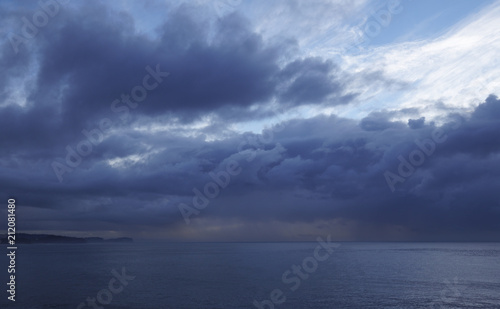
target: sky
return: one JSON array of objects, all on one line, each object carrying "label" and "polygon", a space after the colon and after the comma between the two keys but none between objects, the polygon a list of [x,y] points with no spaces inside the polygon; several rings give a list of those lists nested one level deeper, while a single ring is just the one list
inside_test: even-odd
[{"label": "sky", "polygon": [[[43,0],[39,2],[1,1],[0,11],[0,201],[15,198],[18,231],[76,236],[128,237],[174,241],[313,241],[319,236],[330,235],[335,241],[500,241],[500,91],[500,1],[332,0],[297,1],[203,0],[92,1]],[[7,207],[1,207],[2,215],[7,216]]]}]

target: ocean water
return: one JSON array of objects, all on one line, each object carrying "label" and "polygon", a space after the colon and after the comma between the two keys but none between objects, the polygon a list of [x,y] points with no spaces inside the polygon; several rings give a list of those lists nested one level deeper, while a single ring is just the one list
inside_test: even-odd
[{"label": "ocean water", "polygon": [[[450,308],[500,308],[500,243],[341,243],[329,253],[321,248],[314,254],[319,243],[169,243],[136,241],[130,244],[39,244],[18,246],[16,262],[16,303],[7,300],[7,255],[2,253],[0,260],[0,274],[5,288],[0,300],[0,308],[46,309],[51,308],[218,308]],[[122,284],[111,271],[115,269],[120,277],[123,269],[127,277]],[[88,298],[96,299],[97,305],[79,305]],[[294,272],[293,265],[301,266],[300,272]]]}]

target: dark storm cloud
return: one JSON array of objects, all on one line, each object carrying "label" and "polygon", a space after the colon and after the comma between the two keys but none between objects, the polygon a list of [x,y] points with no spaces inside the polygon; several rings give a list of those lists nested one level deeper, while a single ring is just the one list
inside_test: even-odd
[{"label": "dark storm cloud", "polygon": [[[279,75],[284,82],[291,81],[289,86],[285,89],[279,97],[281,101],[290,102],[293,104],[315,103],[324,102],[331,94],[339,94],[343,88],[340,82],[335,80],[331,75],[340,70],[330,61],[324,61],[319,58],[309,58],[302,60],[298,60],[288,64]],[[348,98],[341,99],[337,98],[337,101],[333,104],[339,104],[348,102]]]},{"label": "dark storm cloud", "polygon": [[[500,174],[500,101],[492,95],[470,115],[450,115],[459,125],[450,121],[439,126],[420,117],[417,110],[372,113],[360,121],[333,116],[319,116],[309,119],[294,119],[283,122],[260,135],[234,132],[227,127],[240,120],[258,120],[262,115],[271,116],[266,103],[273,101],[285,108],[304,104],[333,105],[349,103],[357,94],[346,93],[346,75],[330,60],[319,58],[289,59],[290,51],[298,48],[291,38],[268,42],[253,31],[249,23],[234,13],[212,24],[195,19],[189,8],[182,6],[170,12],[155,39],[135,32],[133,19],[124,13],[117,13],[96,1],[75,11],[67,7],[16,56],[7,39],[1,47],[0,92],[13,100],[20,85],[27,102],[21,106],[4,101],[0,106],[0,171],[1,199],[14,195],[26,211],[24,230],[116,230],[131,234],[139,230],[167,228],[181,232],[186,226],[178,207],[180,203],[192,204],[195,188],[203,193],[206,185],[235,161],[241,169],[199,215],[191,217],[193,225],[202,220],[254,222],[312,223],[318,220],[349,220],[363,226],[402,226],[421,239],[447,234],[459,239],[467,234],[490,239],[500,236],[498,181]],[[65,155],[67,145],[73,146],[86,137],[80,131],[94,129],[99,120],[113,116],[113,129],[73,171],[65,174],[64,183],[59,183],[50,164]],[[148,65],[154,68],[158,65],[170,74],[124,121],[110,110],[111,103],[142,83]],[[430,140],[439,127],[447,136],[414,172],[391,191],[384,176],[386,170],[398,174],[399,156],[406,158],[419,146],[414,141]],[[210,114],[213,122],[202,131],[182,126]],[[380,82],[376,74],[364,76],[364,81]],[[403,122],[391,120],[402,115],[409,117]],[[157,129],[170,124],[172,129]]]},{"label": "dark storm cloud", "polygon": [[[458,122],[448,122],[439,127],[431,123],[415,128],[400,122],[382,121],[392,123],[380,130],[365,130],[366,119],[358,122],[333,116],[289,121],[261,136],[252,134],[237,135],[220,141],[207,142],[199,138],[183,138],[161,134],[121,134],[103,143],[103,147],[84,168],[75,170],[66,185],[51,183],[39,175],[28,185],[21,182],[13,183],[13,177],[4,180],[6,190],[20,195],[34,207],[63,211],[69,217],[78,216],[78,222],[83,225],[98,221],[100,226],[114,226],[122,221],[124,230],[140,228],[140,226],[182,228],[184,221],[178,210],[179,203],[192,204],[194,188],[202,192],[207,183],[215,181],[210,174],[224,171],[229,161],[236,161],[242,172],[231,178],[229,184],[199,215],[191,217],[193,225],[198,219],[240,220],[254,222],[273,220],[294,223],[339,219],[357,221],[363,226],[402,226],[416,235],[413,239],[440,239],[446,235],[446,239],[496,239],[500,233],[498,225],[500,198],[497,192],[500,170],[499,166],[498,128],[500,121],[496,115],[500,101],[490,96],[475,112]],[[430,140],[434,131],[441,128],[447,140],[435,145],[435,150],[415,172],[402,183],[398,183],[394,194],[390,191],[383,173],[388,170],[397,173],[399,155],[407,158],[416,147],[415,140]],[[158,152],[148,154],[148,160],[113,168],[102,162],[102,158],[119,144],[134,144],[139,141],[155,143]]]},{"label": "dark storm cloud", "polygon": [[[427,158],[425,163],[392,194],[382,174],[387,170],[396,171],[399,163],[397,156],[408,157],[412,150],[418,149],[415,140],[429,140],[437,127],[433,124],[423,125],[418,129],[396,122],[382,130],[368,131],[363,127],[365,122],[342,121],[334,117],[324,117],[288,123],[284,130],[276,134],[274,147],[262,145],[252,163],[246,163],[243,155],[238,161],[242,163],[243,171],[224,194],[230,202],[217,202],[213,209],[207,209],[205,213],[220,216],[240,216],[244,218],[277,219],[303,221],[338,217],[358,220],[368,224],[402,225],[431,239],[438,239],[440,234],[448,231],[457,235],[456,240],[470,232],[494,233],[498,238],[498,223],[500,197],[495,189],[500,171],[498,167],[498,119],[483,110],[496,110],[500,104],[496,98],[491,97],[457,128],[455,122],[443,125],[443,129],[448,139],[437,146],[434,153]],[[476,145],[478,138],[484,147],[467,148]],[[296,135],[298,130],[309,134]],[[246,186],[248,193],[238,199],[245,191]],[[231,200],[233,189],[235,199]]]},{"label": "dark storm cloud", "polygon": [[408,126],[413,129],[419,129],[423,127],[425,122],[425,117],[422,117],[418,119],[409,119],[408,122]]},{"label": "dark storm cloud", "polygon": [[[382,112],[371,112],[370,115],[362,119],[361,126],[364,130],[369,131],[382,131],[391,128],[402,127],[403,125],[399,123],[395,123],[390,121],[390,115],[386,113]],[[409,125],[412,124],[413,120],[409,120]]]},{"label": "dark storm cloud", "polygon": [[[318,103],[332,97],[330,104],[346,103],[353,99],[353,94],[344,94],[344,86],[338,79],[339,69],[329,61],[316,58],[300,59],[281,67],[280,62],[297,47],[292,38],[264,42],[260,35],[253,32],[249,23],[236,14],[229,15],[211,25],[204,21],[195,19],[192,9],[184,5],[169,12],[164,24],[157,31],[160,38],[153,39],[137,33],[132,18],[124,13],[117,13],[99,2],[92,2],[76,10],[61,6],[59,14],[30,41],[19,46],[20,53],[14,53],[8,39],[2,46],[3,53],[0,62],[3,74],[0,80],[1,92],[12,95],[16,86],[22,86],[23,78],[30,77],[24,84],[24,94],[27,99],[26,108],[5,107],[1,111],[7,118],[0,129],[10,128],[15,134],[10,138],[2,138],[2,147],[8,142],[23,148],[22,143],[52,147],[56,144],[65,145],[83,129],[110,115],[110,104],[117,99],[121,101],[114,108],[128,108],[122,95],[129,96],[133,87],[141,84],[146,66],[157,67],[163,72],[169,72],[168,81],[147,94],[147,98],[134,111],[133,115],[157,116],[162,114],[173,115],[185,121],[191,121],[204,114],[214,112],[226,118],[236,119],[263,116],[257,107],[276,97],[294,105]],[[20,32],[23,24],[18,19],[18,28],[11,26],[14,32]],[[17,17],[21,12],[12,11]],[[247,112],[253,106],[252,112]]]}]

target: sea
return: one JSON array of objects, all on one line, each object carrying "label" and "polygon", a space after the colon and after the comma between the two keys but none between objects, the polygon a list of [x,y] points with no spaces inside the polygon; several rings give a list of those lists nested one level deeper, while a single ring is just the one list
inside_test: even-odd
[{"label": "sea", "polygon": [[8,251],[5,245],[0,258],[0,275],[5,290],[1,293],[0,308],[49,309],[118,308],[122,309],[171,308],[329,308],[500,308],[500,243],[405,243],[401,242],[383,243],[340,242],[333,245],[314,242],[250,243],[173,243],[136,240],[132,243],[46,244],[19,244],[16,253],[15,302],[8,299],[9,280],[7,271],[9,263]]}]

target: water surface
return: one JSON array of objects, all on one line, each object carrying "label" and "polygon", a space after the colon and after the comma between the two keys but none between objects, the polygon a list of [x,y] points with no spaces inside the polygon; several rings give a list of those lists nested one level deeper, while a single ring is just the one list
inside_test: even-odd
[{"label": "water surface", "polygon": [[[324,261],[319,261],[316,269],[301,281],[294,292],[290,288],[297,284],[283,283],[283,273],[313,257],[317,243],[169,243],[137,241],[129,244],[114,243],[88,244],[45,244],[19,245],[17,252],[17,295],[15,304],[7,300],[5,291],[0,301],[0,308],[44,309],[49,308],[76,308],[89,297],[95,299],[100,290],[107,289],[114,269],[121,272],[124,267],[127,275],[135,276],[120,292],[112,295],[111,303],[102,308],[257,308],[252,302],[269,300],[271,291],[280,289],[287,300],[273,308],[500,308],[500,243],[343,243]],[[0,259],[1,279],[7,283],[7,258],[4,253]],[[288,278],[299,277],[290,272]]]}]

